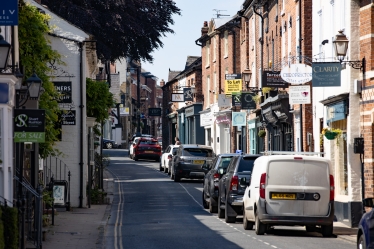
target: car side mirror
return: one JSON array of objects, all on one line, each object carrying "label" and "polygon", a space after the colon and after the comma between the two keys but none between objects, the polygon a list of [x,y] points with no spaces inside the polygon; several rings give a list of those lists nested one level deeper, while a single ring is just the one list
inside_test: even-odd
[{"label": "car side mirror", "polygon": [[205,164],[200,167],[204,170],[209,170],[209,165]]},{"label": "car side mirror", "polygon": [[363,206],[366,207],[374,207],[374,198],[367,198],[363,200]]}]

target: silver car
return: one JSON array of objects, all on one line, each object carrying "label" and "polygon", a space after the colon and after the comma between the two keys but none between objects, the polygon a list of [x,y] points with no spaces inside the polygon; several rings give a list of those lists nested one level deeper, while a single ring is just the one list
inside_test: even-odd
[{"label": "silver car", "polygon": [[182,178],[195,179],[203,179],[208,168],[203,166],[211,164],[215,156],[214,152],[212,147],[204,145],[194,144],[183,144],[179,146],[177,151],[173,153],[173,159],[171,173],[171,178],[176,182],[180,181]]}]

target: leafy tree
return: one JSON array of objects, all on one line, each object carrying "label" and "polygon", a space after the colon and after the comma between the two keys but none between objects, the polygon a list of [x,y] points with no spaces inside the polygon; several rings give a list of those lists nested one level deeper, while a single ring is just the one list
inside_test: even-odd
[{"label": "leafy tree", "polygon": [[96,122],[101,124],[104,121],[110,116],[108,111],[115,103],[113,98],[113,94],[109,90],[108,85],[102,81],[95,81],[91,79],[87,78],[86,81],[86,98],[87,112],[87,116],[96,118]]},{"label": "leafy tree", "polygon": [[58,120],[58,114],[60,111],[56,100],[59,95],[49,77],[48,74],[51,70],[47,65],[48,62],[53,61],[62,64],[59,53],[51,48],[50,43],[45,36],[50,30],[47,23],[50,17],[47,15],[40,13],[37,8],[27,4],[22,1],[19,3],[21,4],[19,12],[19,48],[21,67],[23,69],[24,79],[26,79],[31,76],[34,71],[43,82],[42,86],[45,90],[40,97],[39,104],[39,109],[44,109],[46,113],[45,122],[45,143],[40,143],[40,149],[39,153],[43,159],[49,155],[58,153],[58,151],[53,148],[54,143],[58,140],[58,135],[61,131],[55,128],[55,124]]},{"label": "leafy tree", "polygon": [[129,57],[135,60],[145,60],[152,62],[153,58],[150,54],[153,50],[164,46],[160,38],[174,31],[168,27],[173,24],[172,14],[180,14],[180,10],[176,5],[173,0],[71,0],[42,0],[42,4],[47,5],[50,10],[59,15],[88,33],[92,34],[97,42],[97,50],[99,59],[114,61],[118,59]]}]

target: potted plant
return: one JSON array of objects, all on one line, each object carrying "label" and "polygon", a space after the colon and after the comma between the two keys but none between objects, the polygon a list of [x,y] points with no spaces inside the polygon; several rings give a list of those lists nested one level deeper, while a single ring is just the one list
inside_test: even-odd
[{"label": "potted plant", "polygon": [[266,131],[262,129],[263,130],[259,130],[258,135],[258,136],[262,138],[266,136]]},{"label": "potted plant", "polygon": [[341,137],[342,131],[341,129],[335,128],[337,129],[333,128],[326,127],[322,129],[321,135],[325,136],[325,138],[329,139],[327,140],[332,140],[337,139],[337,140]]}]

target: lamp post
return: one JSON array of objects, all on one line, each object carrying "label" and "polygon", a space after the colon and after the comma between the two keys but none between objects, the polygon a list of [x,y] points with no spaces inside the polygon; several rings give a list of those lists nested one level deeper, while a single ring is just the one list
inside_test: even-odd
[{"label": "lamp post", "polygon": [[[3,55],[1,56],[0,57],[0,69],[2,70],[8,67],[7,63],[8,61],[9,55],[11,48],[11,44],[10,44],[6,41],[2,35],[0,35],[0,55]],[[6,56],[3,56],[4,55]]]},{"label": "lamp post", "polygon": [[[355,69],[359,69],[362,70],[362,74],[361,91],[362,89],[362,84],[365,84],[365,74],[366,60],[363,56],[362,60],[352,61],[344,61],[344,59],[347,53],[349,41],[346,36],[341,29],[335,37],[335,41],[334,39],[333,43],[335,50],[336,55],[341,63],[347,64],[348,65]],[[363,152],[365,150],[361,150],[363,151],[359,153],[360,154],[361,170],[361,181],[362,187],[361,191],[362,196],[362,200],[364,200],[365,196],[364,166],[363,159]],[[364,214],[365,212],[365,208],[363,204],[362,209]],[[362,134],[360,134],[361,136],[362,138]]]}]

